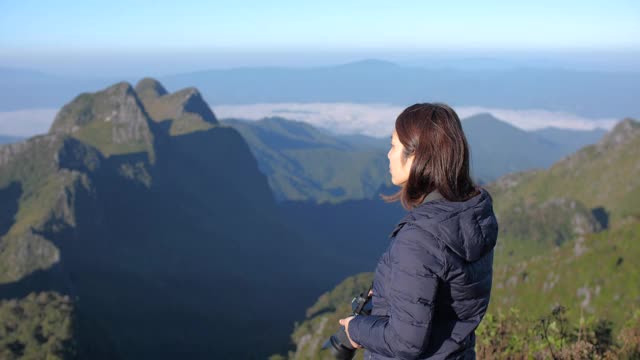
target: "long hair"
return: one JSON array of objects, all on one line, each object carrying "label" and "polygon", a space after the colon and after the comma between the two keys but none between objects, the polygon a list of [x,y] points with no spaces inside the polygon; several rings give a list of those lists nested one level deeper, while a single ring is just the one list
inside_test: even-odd
[{"label": "long hair", "polygon": [[450,201],[464,201],[480,193],[470,176],[470,150],[458,115],[448,105],[440,103],[422,103],[409,106],[396,118],[395,129],[399,140],[405,148],[401,160],[404,164],[411,155],[415,155],[407,181],[401,185],[401,189],[394,195],[380,195],[386,202],[400,201],[403,207],[408,210],[413,208],[420,204],[429,193],[436,190],[446,199]]}]

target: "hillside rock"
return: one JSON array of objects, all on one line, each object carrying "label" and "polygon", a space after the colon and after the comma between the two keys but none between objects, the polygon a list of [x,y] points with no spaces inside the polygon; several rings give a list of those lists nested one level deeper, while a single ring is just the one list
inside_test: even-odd
[{"label": "hillside rock", "polygon": [[612,130],[605,135],[597,145],[597,148],[601,151],[608,149],[616,148],[630,143],[640,137],[640,122],[630,118],[626,118],[618,123]]},{"label": "hillside rock", "polygon": [[169,94],[157,80],[149,78],[145,78],[136,84],[136,91],[139,95],[152,120],[158,122],[171,121],[171,127],[170,131],[171,135],[179,135],[201,130],[206,130],[218,124],[218,121],[198,90],[192,87],[183,89],[174,93]]},{"label": "hillside rock", "polygon": [[533,241],[546,244],[560,245],[569,240],[579,236],[600,231],[602,227],[590,210],[577,200],[564,197],[558,197],[542,202],[531,200],[524,200],[505,210],[499,208],[496,212],[500,226],[501,236],[505,238],[516,238],[525,241]]},{"label": "hillside rock", "polygon": [[[32,137],[32,138],[15,143],[0,145],[0,169],[21,155],[36,147],[42,148],[43,151],[54,155],[58,146],[63,136],[56,134],[51,134],[49,135],[43,135]],[[51,157],[52,165],[55,158]]]},{"label": "hillside rock", "polygon": [[57,115],[49,131],[50,134],[57,133],[69,134],[97,148],[105,155],[117,154],[152,150],[153,137],[148,124],[148,118],[143,106],[132,87],[127,82],[121,82],[95,93],[85,93],[80,95],[63,107]]},{"label": "hillside rock", "polygon": [[59,250],[45,234],[50,231],[56,231],[76,225],[76,214],[74,210],[75,195],[78,188],[91,189],[92,185],[86,173],[99,168],[101,157],[97,150],[63,133],[55,133],[34,137],[19,143],[0,146],[0,196],[3,206],[0,224],[0,264],[0,283],[16,281],[35,271],[49,268],[60,260]]},{"label": "hillside rock", "polygon": [[135,90],[141,100],[152,99],[168,94],[168,92],[160,82],[155,79],[151,78],[143,78],[135,85]]}]

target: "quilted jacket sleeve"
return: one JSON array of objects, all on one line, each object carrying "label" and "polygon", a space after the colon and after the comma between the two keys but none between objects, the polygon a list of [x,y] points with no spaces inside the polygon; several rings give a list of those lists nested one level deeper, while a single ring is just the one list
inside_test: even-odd
[{"label": "quilted jacket sleeve", "polygon": [[431,252],[426,250],[425,243],[434,243],[433,239],[423,231],[411,226],[405,226],[396,236],[395,241],[390,250],[390,265],[391,269],[388,289],[385,294],[390,306],[389,316],[357,316],[350,321],[348,330],[352,340],[372,352],[393,358],[402,359],[416,359],[426,350],[431,331],[434,302],[438,286],[438,275],[444,267],[441,261]]}]

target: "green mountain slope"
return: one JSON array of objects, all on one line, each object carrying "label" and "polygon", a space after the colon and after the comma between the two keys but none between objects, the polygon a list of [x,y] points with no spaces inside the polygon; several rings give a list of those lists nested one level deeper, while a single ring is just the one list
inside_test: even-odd
[{"label": "green mountain slope", "polygon": [[42,231],[55,222],[64,222],[73,226],[76,221],[71,206],[76,188],[88,185],[88,178],[81,173],[62,168],[58,162],[67,155],[69,146],[75,147],[75,151],[81,157],[80,161],[86,161],[87,168],[94,168],[97,156],[95,151],[64,134],[50,134],[34,137],[19,143],[5,145],[0,148],[0,196],[4,208],[0,215],[0,283],[15,281],[36,270],[47,268],[59,261],[59,251],[51,242],[42,235]]},{"label": "green mountain slope", "polygon": [[247,141],[259,164],[261,171],[268,176],[269,183],[278,201],[289,200],[306,200],[335,203],[349,199],[361,199],[377,197],[377,191],[381,185],[390,183],[386,155],[388,149],[358,140],[330,135],[306,123],[278,118],[266,118],[258,121],[246,121],[234,119],[226,119],[221,122],[238,130]]},{"label": "green mountain slope", "polygon": [[68,134],[98,149],[106,156],[138,152],[148,152],[150,157],[153,158],[153,137],[147,122],[148,118],[142,105],[134,90],[128,83],[122,82],[95,93],[84,93],[76,97],[73,101],[62,108],[57,115],[48,133],[58,133]]},{"label": "green mountain slope", "polygon": [[640,214],[640,209],[637,205],[640,199],[640,125],[636,120],[626,119],[619,124],[596,144],[588,146],[556,163],[547,171],[528,172],[506,176],[493,183],[490,188],[495,195],[499,213],[511,212],[516,204],[540,204],[562,198],[570,198],[578,200],[601,217],[600,222],[609,226],[631,219],[636,219]]},{"label": "green mountain slope", "polygon": [[571,242],[548,254],[513,264],[502,265],[498,260],[496,263],[490,312],[507,311],[511,306],[522,310],[526,317],[534,319],[550,312],[555,305],[560,304],[567,308],[570,319],[576,322],[582,317],[592,316],[613,321],[616,328],[621,326],[634,309],[640,309],[640,269],[635,265],[640,255],[640,222],[633,222],[608,230],[586,236],[581,241]]},{"label": "green mountain slope", "polygon": [[636,205],[640,200],[640,152],[640,134],[638,122],[625,118],[596,144],[587,146],[555,163],[547,170],[536,170],[506,175],[487,186],[494,196],[496,213],[500,224],[500,241],[496,250],[502,261],[518,261],[544,252],[571,239],[582,239],[585,235],[637,219],[640,211]]},{"label": "green mountain slope", "polygon": [[[595,315],[612,320],[617,326],[622,323],[630,308],[638,308],[637,300],[640,293],[638,268],[627,261],[640,255],[640,190],[640,123],[631,119],[625,119],[619,123],[596,144],[586,147],[554,164],[549,170],[523,173],[503,177],[491,185],[499,221],[501,250],[496,258],[496,274],[494,288],[497,300],[491,306],[503,309],[513,306],[527,311],[532,316],[541,315],[555,304],[562,304],[570,309],[569,314],[574,320],[581,315]],[[529,243],[533,241],[544,245],[536,251],[523,252],[512,260],[506,250],[516,243]],[[544,204],[564,204],[565,214],[543,210]],[[544,295],[546,301],[539,301],[540,294]]]}]

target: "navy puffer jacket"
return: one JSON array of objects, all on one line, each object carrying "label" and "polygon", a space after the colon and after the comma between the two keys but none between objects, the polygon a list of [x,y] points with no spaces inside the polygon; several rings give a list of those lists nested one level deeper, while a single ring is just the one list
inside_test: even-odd
[{"label": "navy puffer jacket", "polygon": [[445,199],[428,200],[408,212],[391,233],[391,241],[387,250],[380,258],[375,271],[372,298],[373,309],[371,316],[356,316],[350,321],[348,331],[353,341],[363,346],[365,359],[475,359],[475,330],[484,316],[489,303],[492,280],[493,250],[497,241],[498,226],[493,209],[491,195],[484,189],[480,189],[480,194],[464,202],[452,202]]}]

